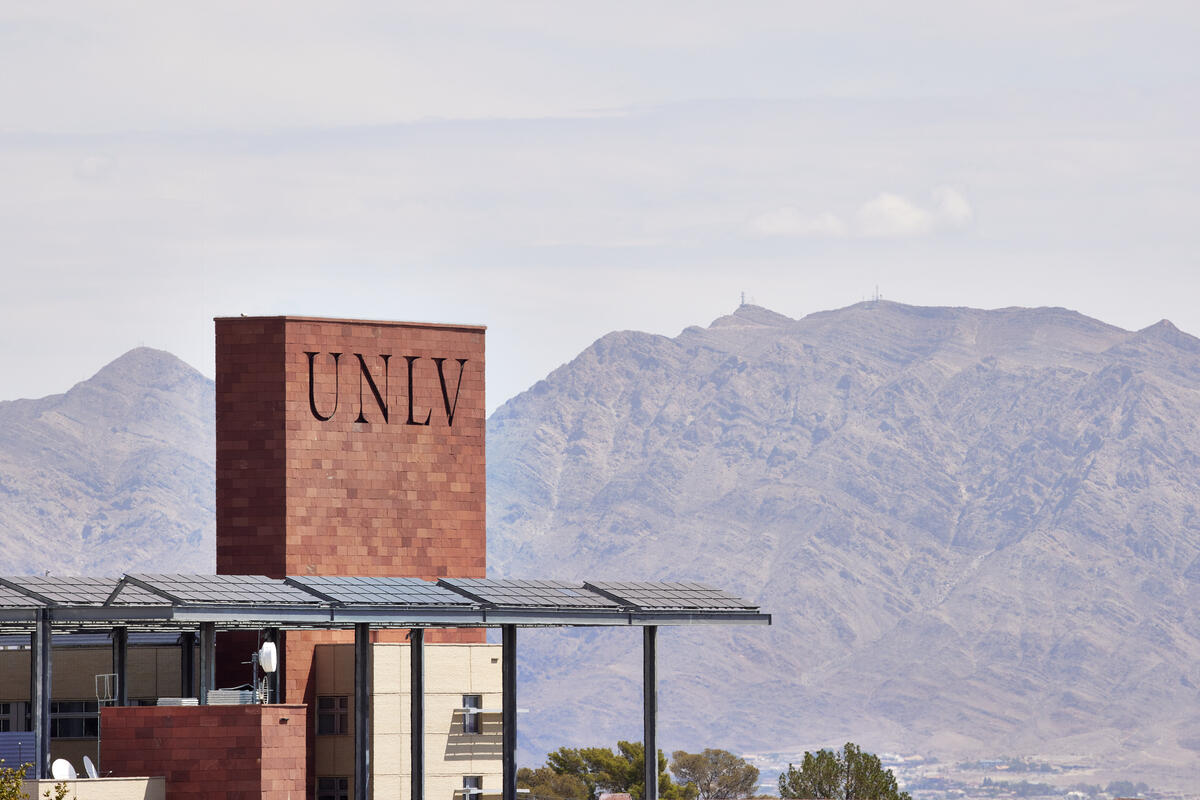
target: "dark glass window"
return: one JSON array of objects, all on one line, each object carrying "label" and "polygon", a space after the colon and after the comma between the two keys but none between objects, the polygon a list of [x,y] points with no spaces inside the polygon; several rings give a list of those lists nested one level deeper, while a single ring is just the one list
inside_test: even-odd
[{"label": "dark glass window", "polygon": [[482,695],[462,695],[462,705],[464,709],[463,716],[463,732],[467,734],[476,734],[481,733],[481,716],[478,710],[482,708]]},{"label": "dark glass window", "polygon": [[349,778],[345,777],[319,777],[317,781],[317,800],[349,800]]},{"label": "dark glass window", "polygon": [[93,700],[69,700],[65,701],[51,701],[50,732],[51,738],[95,738],[98,734],[98,725],[97,702]]},{"label": "dark glass window", "polygon": [[318,696],[317,711],[317,735],[342,735],[349,734],[348,696],[343,695],[335,696]]}]

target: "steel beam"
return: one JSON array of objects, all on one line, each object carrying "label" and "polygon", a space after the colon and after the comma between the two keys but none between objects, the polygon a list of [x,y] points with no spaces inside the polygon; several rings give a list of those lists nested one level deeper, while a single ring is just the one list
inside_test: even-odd
[{"label": "steel beam", "polygon": [[180,634],[180,653],[181,665],[180,674],[181,680],[180,697],[192,697],[196,689],[195,671],[196,665],[196,655],[195,651],[196,643],[196,635],[190,632]]},{"label": "steel beam", "polygon": [[410,722],[411,786],[411,800],[424,800],[424,779],[425,775],[424,742],[425,719],[424,696],[424,629],[412,629],[409,634],[410,640],[410,695],[411,711]]},{"label": "steel beam", "polygon": [[354,741],[355,761],[354,796],[358,800],[368,800],[371,796],[370,786],[371,766],[370,758],[371,750],[371,726],[370,709],[372,684],[370,627],[368,623],[355,624],[354,654],[355,658],[354,671],[354,725],[355,737]]},{"label": "steel beam", "polygon": [[113,627],[111,635],[113,671],[116,677],[116,685],[113,700],[113,704],[117,706],[128,706],[127,668],[128,658],[128,630],[125,626]]},{"label": "steel beam", "polygon": [[657,626],[645,626],[643,630],[644,647],[643,652],[643,715],[644,775],[645,785],[644,800],[658,800],[658,753],[656,731],[657,701],[656,690],[656,648]]},{"label": "steel beam", "polygon": [[517,735],[517,697],[516,626],[509,624],[502,627],[502,800],[517,800],[517,776],[516,757]]},{"label": "steel beam", "polygon": [[215,642],[216,638],[215,623],[211,622],[201,622],[200,627],[200,650],[199,657],[200,667],[199,704],[208,705],[208,692],[215,687]]},{"label": "steel beam", "polygon": [[31,636],[32,719],[36,753],[34,771],[36,778],[50,778],[50,735],[51,731],[50,718],[52,677],[51,636],[51,627],[49,609],[39,609],[35,632]]}]

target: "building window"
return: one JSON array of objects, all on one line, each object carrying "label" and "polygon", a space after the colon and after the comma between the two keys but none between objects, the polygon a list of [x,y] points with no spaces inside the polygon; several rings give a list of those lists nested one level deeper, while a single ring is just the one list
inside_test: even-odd
[{"label": "building window", "polygon": [[319,777],[317,783],[317,800],[349,800],[349,778],[345,777]]},{"label": "building window", "polygon": [[343,735],[349,733],[348,695],[331,696],[318,696],[317,713],[317,735]]},{"label": "building window", "polygon": [[463,733],[468,734],[476,734],[481,733],[481,715],[478,710],[482,708],[482,695],[462,695],[463,717]]},{"label": "building window", "polygon": [[27,703],[19,701],[0,702],[0,732],[28,731],[27,710]]},{"label": "building window", "polygon": [[463,793],[466,800],[476,800],[482,793],[482,776],[463,776]]},{"label": "building window", "polygon": [[73,700],[71,701],[52,701],[50,705],[50,738],[95,738],[98,734],[97,701]]}]

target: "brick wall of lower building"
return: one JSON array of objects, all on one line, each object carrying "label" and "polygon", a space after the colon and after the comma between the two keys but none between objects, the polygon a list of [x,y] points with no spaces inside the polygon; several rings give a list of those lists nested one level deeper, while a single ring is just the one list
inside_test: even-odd
[{"label": "brick wall of lower building", "polygon": [[101,768],[116,777],[165,776],[168,798],[183,800],[218,797],[286,800],[305,796],[307,772],[305,706],[288,704],[263,706],[136,707],[110,707],[102,710]]}]

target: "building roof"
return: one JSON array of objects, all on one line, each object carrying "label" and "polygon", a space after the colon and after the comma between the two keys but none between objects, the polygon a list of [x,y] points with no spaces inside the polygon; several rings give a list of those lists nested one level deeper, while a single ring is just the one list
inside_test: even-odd
[{"label": "building roof", "polygon": [[0,632],[13,633],[32,629],[39,617],[46,618],[56,630],[84,630],[122,626],[135,630],[162,631],[194,628],[198,623],[211,622],[219,628],[343,628],[362,623],[394,628],[428,627],[557,626],[634,626],[710,624],[770,624],[771,618],[756,606],[720,590],[691,582],[587,582],[445,578],[434,582],[414,578],[345,576],[290,576],[279,580],[260,575],[128,574],[118,578],[83,576],[0,576]]}]

